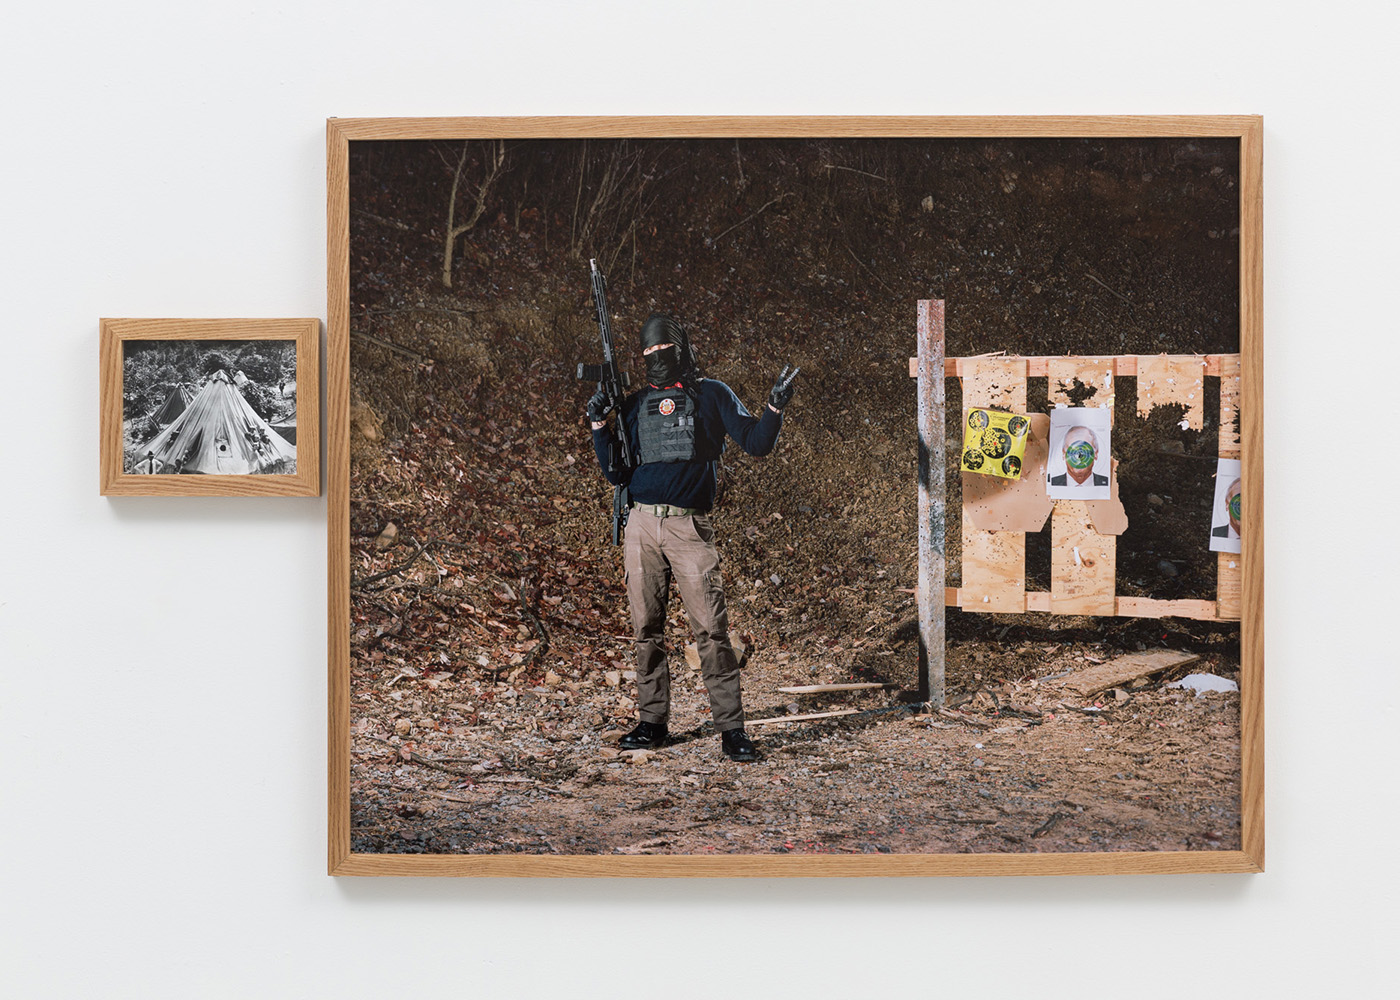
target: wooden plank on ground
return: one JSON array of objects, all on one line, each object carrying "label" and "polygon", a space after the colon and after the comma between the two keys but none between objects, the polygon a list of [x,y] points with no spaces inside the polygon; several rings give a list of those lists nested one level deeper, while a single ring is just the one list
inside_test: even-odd
[{"label": "wooden plank on ground", "polygon": [[855,683],[827,684],[792,686],[782,686],[777,688],[778,692],[796,694],[806,694],[851,691],[878,689],[890,686],[889,684],[874,682],[857,682]]},{"label": "wooden plank on ground", "polygon": [[745,718],[745,726],[750,728],[758,726],[791,724],[804,721],[845,716],[859,713],[857,709],[847,709],[832,712],[785,716],[761,719]]},{"label": "wooden plank on ground", "polygon": [[1137,414],[1145,418],[1155,406],[1179,404],[1184,408],[1184,417],[1190,429],[1201,430],[1203,425],[1205,358],[1196,356],[1173,356],[1161,355],[1139,357],[1137,367]]},{"label": "wooden plank on ground", "polygon": [[[961,519],[962,559],[962,582],[959,591],[959,607],[972,611],[1019,613],[1024,611],[1025,571],[1025,537],[1023,532],[982,530],[973,524],[964,510]],[[963,411],[976,407],[1000,407],[1023,414],[1026,407],[1026,363],[1024,358],[987,357],[963,359]]]},{"label": "wooden plank on ground", "polygon": [[1096,532],[1086,504],[1081,501],[1056,501],[1051,521],[1052,538],[1051,613],[1111,616],[1116,613],[1116,537]]},{"label": "wooden plank on ground", "polygon": [[1058,683],[1087,697],[1140,678],[1193,663],[1200,659],[1196,654],[1170,650],[1151,650],[1143,652],[1132,653],[1073,673],[1059,679]]}]

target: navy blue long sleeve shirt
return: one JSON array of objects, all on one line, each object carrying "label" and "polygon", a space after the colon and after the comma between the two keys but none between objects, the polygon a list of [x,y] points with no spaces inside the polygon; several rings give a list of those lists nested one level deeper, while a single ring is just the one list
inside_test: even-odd
[{"label": "navy blue long sleeve shirt", "polygon": [[[765,405],[759,418],[754,417],[725,383],[711,379],[702,379],[697,383],[698,395],[696,458],[688,461],[645,463],[631,470],[630,478],[626,469],[608,470],[609,452],[617,438],[612,425],[592,431],[596,456],[607,480],[614,485],[629,483],[631,501],[646,504],[667,504],[707,511],[713,506],[716,486],[716,464],[725,447],[726,435],[752,456],[765,456],[773,450],[783,418]],[[641,392],[629,395],[624,401],[618,423],[628,434],[633,456],[640,454],[637,417]]]}]

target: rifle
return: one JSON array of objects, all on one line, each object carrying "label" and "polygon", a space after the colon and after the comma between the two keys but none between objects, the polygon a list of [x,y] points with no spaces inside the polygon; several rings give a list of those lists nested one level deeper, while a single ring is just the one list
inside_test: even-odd
[{"label": "rifle", "polygon": [[[609,409],[619,411],[618,432],[609,451],[609,473],[616,472],[620,466],[630,470],[634,465],[628,432],[622,424],[620,411],[626,391],[630,384],[629,378],[619,370],[614,351],[612,331],[606,300],[606,278],[594,259],[590,259],[592,293],[603,349],[603,363],[599,365],[578,364],[577,373],[578,380],[596,381],[607,397]],[[625,483],[614,487],[612,526],[612,544],[620,544],[622,527],[626,524],[629,508],[629,486]]]}]

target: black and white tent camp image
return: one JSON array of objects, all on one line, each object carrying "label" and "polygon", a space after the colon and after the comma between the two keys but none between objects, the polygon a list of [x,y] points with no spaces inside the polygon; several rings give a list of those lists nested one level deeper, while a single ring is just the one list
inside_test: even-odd
[{"label": "black and white tent camp image", "polygon": [[221,370],[212,374],[198,394],[180,416],[150,441],[138,448],[137,471],[158,474],[286,474],[295,471],[296,450],[256,413],[233,385],[228,375]]},{"label": "black and white tent camp image", "polygon": [[151,419],[154,424],[162,428],[169,425],[183,413],[193,398],[193,392],[182,383],[175,383],[165,401],[157,411],[152,415]]},{"label": "black and white tent camp image", "polygon": [[163,475],[280,475],[296,473],[295,431],[286,436],[274,427],[295,427],[295,345],[292,341],[198,342],[128,342],[123,355],[124,465],[128,473]]}]

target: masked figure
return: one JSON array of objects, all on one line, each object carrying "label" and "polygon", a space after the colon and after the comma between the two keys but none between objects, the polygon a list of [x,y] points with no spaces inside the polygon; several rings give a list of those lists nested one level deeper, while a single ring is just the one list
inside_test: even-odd
[{"label": "masked figure", "polygon": [[[685,329],[668,315],[652,315],[640,332],[646,384],[623,401],[615,427],[610,421],[606,395],[601,389],[589,401],[587,410],[599,463],[612,485],[629,484],[631,504],[626,526],[624,553],[627,591],[635,637],[639,722],[618,744],[625,749],[656,748],[667,742],[670,705],[670,672],[664,640],[670,582],[674,579],[690,620],[709,697],[714,728],[720,733],[722,752],[737,762],[756,760],[760,754],[745,732],[738,661],[731,644],[720,563],[710,511],[715,501],[718,462],[729,437],[750,455],[764,456],[773,450],[797,372],[784,367],[759,417],[751,415],[727,384],[700,377]],[[618,434],[628,434],[636,467],[610,469],[609,457]]]}]

